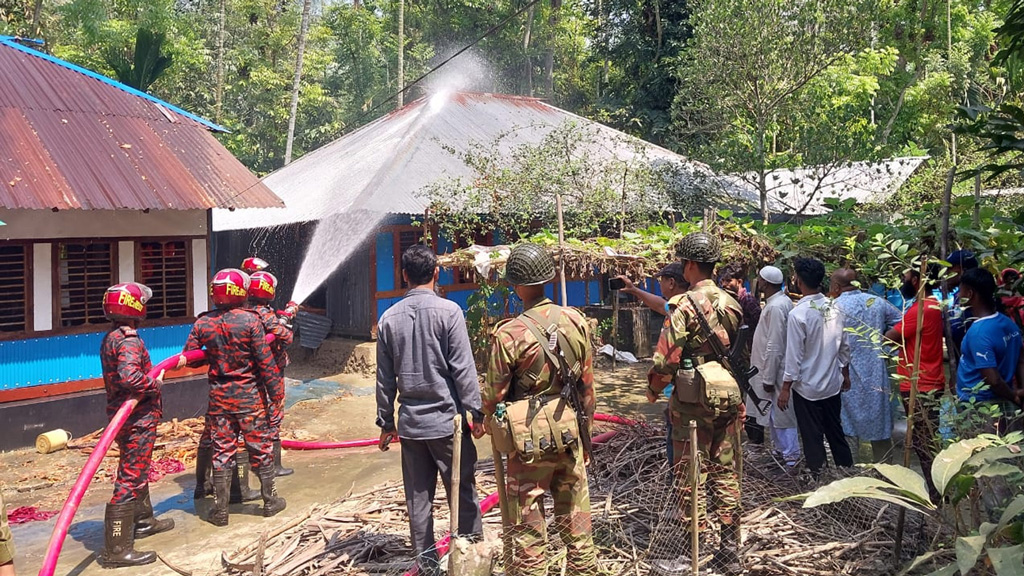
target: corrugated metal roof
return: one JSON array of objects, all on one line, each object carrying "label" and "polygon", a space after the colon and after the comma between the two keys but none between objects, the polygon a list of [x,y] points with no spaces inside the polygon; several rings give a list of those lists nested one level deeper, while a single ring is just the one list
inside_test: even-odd
[{"label": "corrugated metal roof", "polygon": [[[877,162],[849,162],[792,169],[780,169],[767,172],[766,179],[769,210],[774,213],[817,215],[830,211],[824,202],[828,199],[853,199],[860,203],[880,203],[889,198],[917,169],[928,157],[899,157]],[[758,175],[755,171],[750,173],[721,176],[721,182],[729,194],[759,208]]]},{"label": "corrugated metal roof", "polygon": [[213,123],[115,81],[0,37],[0,156],[0,206],[12,209],[163,209],[258,208],[281,207],[283,203],[216,140],[210,131],[227,131]]},{"label": "corrugated metal roof", "polygon": [[475,173],[459,156],[475,144],[487,146],[501,137],[501,147],[510,150],[515,146],[540,143],[551,131],[570,120],[597,133],[600,146],[593,153],[628,161],[640,152],[653,163],[670,162],[682,166],[686,174],[712,174],[707,166],[686,159],[672,152],[532,98],[506,95],[460,92],[441,92],[418,100],[302,157],[265,178],[266,185],[285,201],[286,210],[214,210],[213,230],[248,229],[319,220],[352,208],[378,213],[423,214],[429,200],[420,194],[424,188],[444,177],[474,177]]}]

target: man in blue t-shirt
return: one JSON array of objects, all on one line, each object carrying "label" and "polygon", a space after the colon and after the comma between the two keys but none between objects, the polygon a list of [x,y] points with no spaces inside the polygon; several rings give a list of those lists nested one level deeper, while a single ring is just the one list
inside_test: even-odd
[{"label": "man in blue t-shirt", "polygon": [[1008,316],[997,312],[995,296],[996,284],[993,275],[986,270],[978,268],[964,272],[960,282],[961,300],[970,306],[976,318],[967,331],[962,345],[960,362],[957,375],[957,393],[961,401],[971,401],[1001,403],[1005,411],[1018,409],[1024,399],[1024,357],[1022,353],[1022,338],[1019,328]]}]

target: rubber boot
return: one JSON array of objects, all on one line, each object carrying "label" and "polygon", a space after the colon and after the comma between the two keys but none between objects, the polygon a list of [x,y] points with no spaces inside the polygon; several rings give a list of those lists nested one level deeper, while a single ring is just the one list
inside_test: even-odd
[{"label": "rubber boot", "polygon": [[134,521],[136,514],[136,501],[130,501],[125,503],[106,505],[104,521],[104,549],[100,556],[101,563],[104,568],[111,568],[148,565],[155,562],[157,558],[155,552],[139,552],[134,550],[134,542],[135,538]]},{"label": "rubber boot", "polygon": [[140,492],[139,496],[136,500],[135,529],[135,538],[139,539],[170,530],[174,528],[174,523],[173,519],[165,519],[161,520],[155,518],[152,505],[148,485]]},{"label": "rubber boot", "polygon": [[290,468],[286,468],[282,466],[282,451],[281,442],[279,439],[273,442],[273,453],[275,469],[275,473],[277,477],[288,476],[293,474],[294,470]]},{"label": "rubber boot", "polygon": [[261,470],[259,475],[261,486],[261,493],[264,503],[263,513],[265,517],[271,517],[282,511],[286,508],[286,501],[277,494],[275,483],[275,470],[271,468],[266,470]]},{"label": "rubber boot", "polygon": [[213,493],[211,478],[212,464],[212,448],[203,448],[201,447],[197,449],[196,468],[196,484],[194,492],[194,500],[202,499]]},{"label": "rubber boot", "polygon": [[212,474],[213,478],[214,494],[214,504],[210,512],[208,520],[212,524],[216,526],[228,526],[228,506],[230,486],[232,470],[228,469],[226,470],[214,470]]},{"label": "rubber boot", "polygon": [[711,561],[711,567],[719,573],[732,576],[742,574],[744,569],[740,548],[740,529],[738,525],[732,524],[723,524],[721,527],[721,542],[719,547]]},{"label": "rubber boot", "polygon": [[235,462],[230,484],[230,496],[229,503],[236,504],[258,500],[261,496],[259,491],[251,488],[250,481],[250,475],[251,468],[249,463],[247,450],[239,449],[236,453]]}]

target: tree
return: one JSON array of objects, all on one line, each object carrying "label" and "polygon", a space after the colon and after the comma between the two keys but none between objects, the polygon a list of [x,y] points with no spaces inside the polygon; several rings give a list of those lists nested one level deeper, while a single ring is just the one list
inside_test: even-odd
[{"label": "tree", "polygon": [[715,167],[736,172],[752,171],[759,192],[762,217],[766,223],[770,216],[766,175],[774,167],[777,151],[796,146],[796,142],[778,141],[784,123],[800,110],[801,98],[808,85],[836,64],[860,51],[869,36],[867,19],[862,16],[873,11],[871,0],[699,0],[691,4],[694,37],[681,56],[680,90],[675,99],[675,125],[685,146],[707,154]]},{"label": "tree", "polygon": [[130,58],[128,49],[112,49],[107,56],[107,61],[121,83],[141,91],[146,92],[152,84],[164,74],[174,61],[172,57],[161,52],[165,38],[165,34],[140,28],[137,32],[132,56]]},{"label": "tree", "polygon": [[301,84],[303,61],[310,15],[312,0],[304,0],[297,43],[297,54],[294,79],[292,90],[284,164],[286,165],[291,162],[298,103]]}]

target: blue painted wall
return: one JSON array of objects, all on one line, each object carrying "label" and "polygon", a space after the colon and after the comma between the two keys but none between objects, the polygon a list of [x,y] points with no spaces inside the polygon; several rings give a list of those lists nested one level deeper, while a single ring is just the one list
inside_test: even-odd
[{"label": "blue painted wall", "polygon": [[[0,342],[0,390],[5,390],[74,381],[102,378],[99,350],[105,332],[92,333]],[[181,351],[191,328],[191,324],[146,328],[139,330],[140,335],[146,344],[154,363]]]}]

